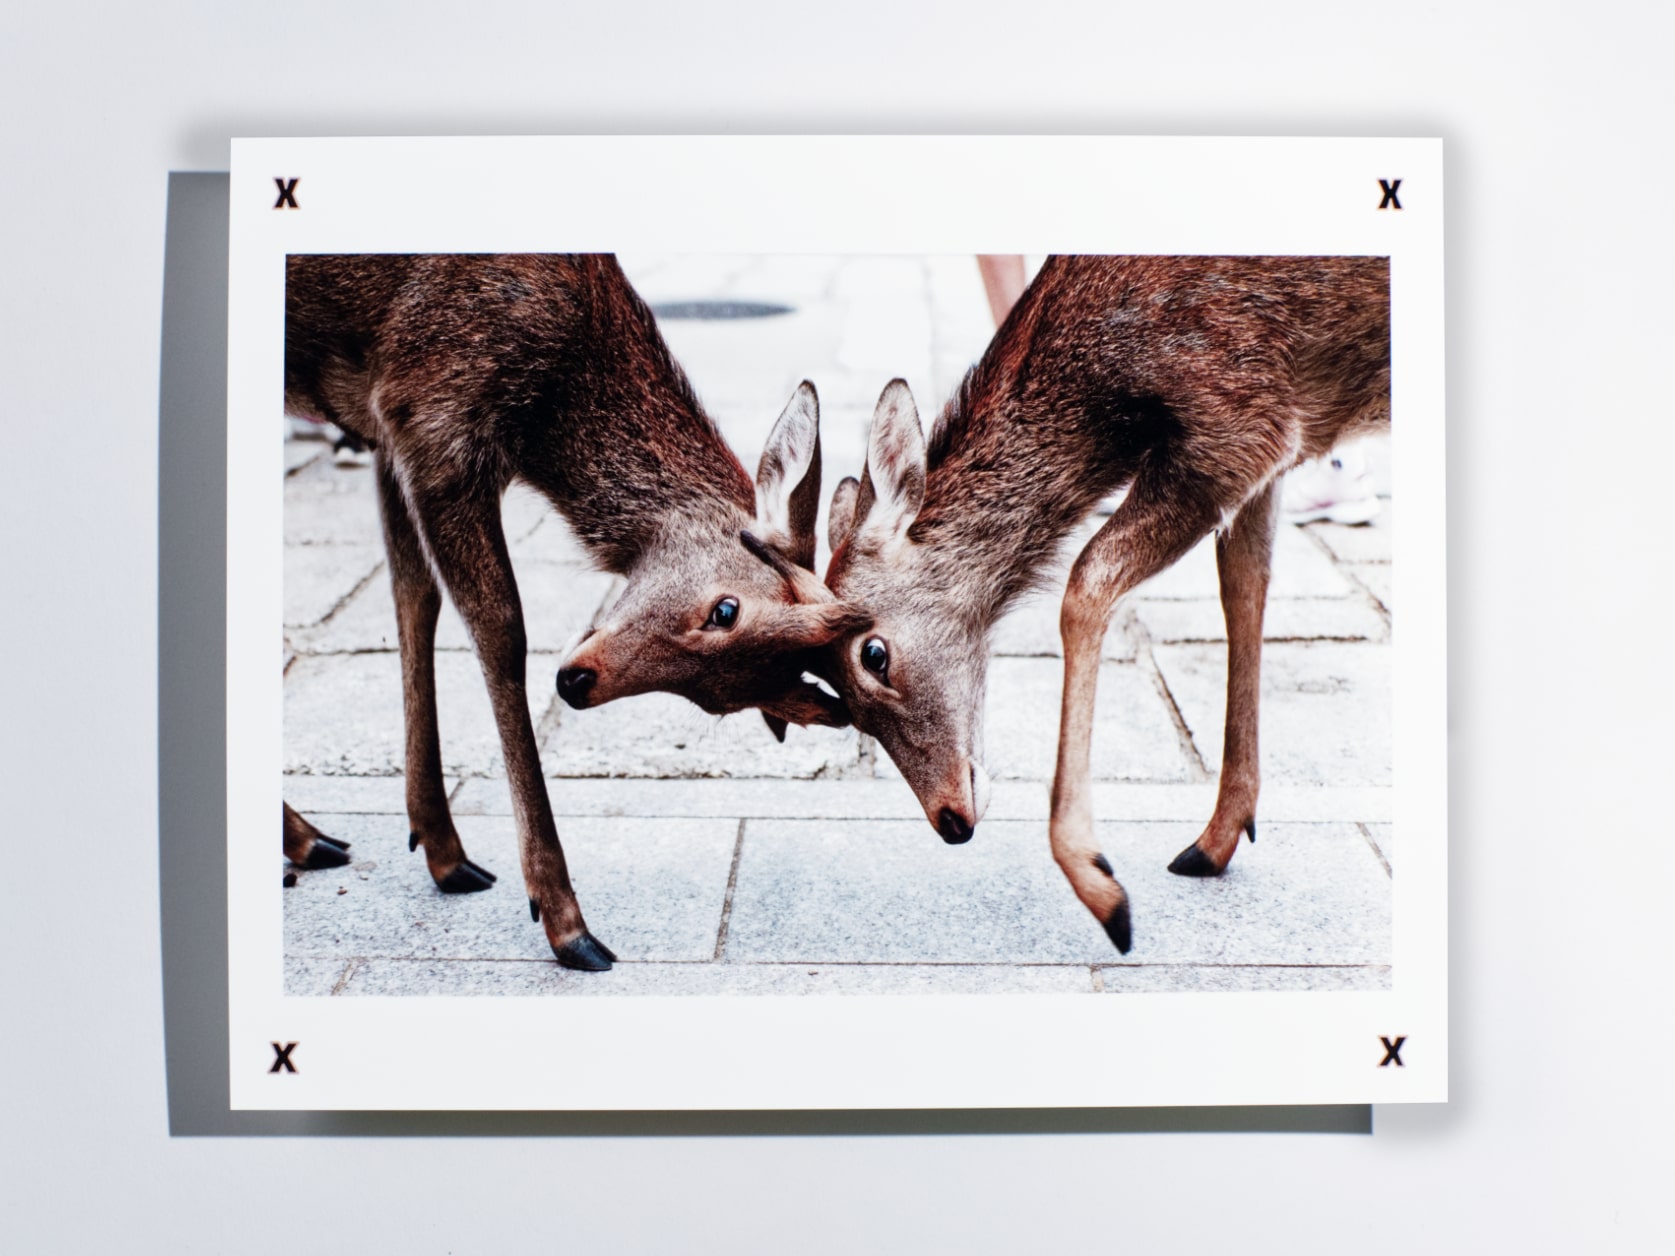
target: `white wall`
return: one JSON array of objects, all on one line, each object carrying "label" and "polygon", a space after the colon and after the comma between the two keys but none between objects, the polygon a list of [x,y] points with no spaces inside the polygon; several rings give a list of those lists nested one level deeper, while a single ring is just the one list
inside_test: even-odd
[{"label": "white wall", "polygon": [[[18,1251],[995,1250],[1323,1250],[1668,1250],[1659,1142],[1671,1116],[1669,721],[1666,471],[1672,454],[1669,372],[1670,10],[1649,5],[1181,4],[1147,6],[860,3],[799,12],[789,4],[359,6],[297,2],[235,10],[162,1],[135,7],[13,6],[0,39],[0,214],[9,250],[0,272],[0,589],[0,754],[7,806],[0,832],[0,1224]],[[1453,772],[1453,1090],[1447,1108],[1378,1110],[1375,1137],[1244,1134],[764,1138],[170,1139],[165,1117],[158,963],[155,694],[157,373],[166,173],[224,167],[231,134],[669,131],[1044,131],[1439,134],[1449,142]],[[1098,1052],[1079,1045],[1043,1068],[1098,1067]]]}]

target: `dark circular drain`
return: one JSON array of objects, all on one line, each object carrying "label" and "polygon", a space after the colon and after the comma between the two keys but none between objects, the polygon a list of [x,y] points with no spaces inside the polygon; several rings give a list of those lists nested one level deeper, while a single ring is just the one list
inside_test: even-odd
[{"label": "dark circular drain", "polygon": [[674,320],[724,320],[774,317],[794,312],[794,307],[774,303],[717,299],[659,303],[650,308],[659,319]]}]

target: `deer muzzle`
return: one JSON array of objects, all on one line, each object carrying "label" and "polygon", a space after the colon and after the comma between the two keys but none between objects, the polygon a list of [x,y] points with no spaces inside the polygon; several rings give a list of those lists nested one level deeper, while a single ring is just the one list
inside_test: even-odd
[{"label": "deer muzzle", "polygon": [[943,803],[934,814],[933,825],[945,842],[951,845],[963,844],[972,838],[977,824],[985,813],[990,799],[991,784],[989,775],[980,764],[970,761],[959,791],[958,801]]},{"label": "deer muzzle", "polygon": [[589,704],[589,699],[597,680],[597,673],[590,669],[578,667],[565,667],[560,669],[557,675],[557,689],[559,696],[574,709],[585,709]]}]

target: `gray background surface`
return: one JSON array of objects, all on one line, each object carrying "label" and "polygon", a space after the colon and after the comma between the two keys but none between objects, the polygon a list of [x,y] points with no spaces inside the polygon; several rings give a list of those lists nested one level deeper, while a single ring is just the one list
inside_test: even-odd
[{"label": "gray background surface", "polygon": [[[1665,522],[1670,324],[1668,11],[1642,5],[1457,7],[1281,5],[1084,6],[1049,2],[1028,7],[870,4],[797,15],[782,5],[348,8],[303,3],[242,14],[167,2],[132,11],[71,5],[9,14],[0,47],[0,214],[9,248],[0,294],[3,584],[0,756],[11,809],[0,895],[0,1226],[18,1251],[500,1251],[534,1245],[572,1250],[1057,1250],[1087,1244],[1171,1251],[1235,1242],[1244,1250],[1666,1250],[1672,1241],[1658,1153],[1671,1113],[1666,765],[1670,754]],[[1377,1111],[1372,1138],[1290,1133],[1130,1133],[1099,1126],[835,1126],[823,1134],[655,1129],[465,1128],[454,1138],[170,1137],[165,1075],[158,846],[158,526],[158,380],[167,171],[224,168],[230,135],[677,130],[1441,134],[1448,143],[1452,771],[1452,1104]],[[1099,1067],[1084,1047],[1042,1067]]]}]

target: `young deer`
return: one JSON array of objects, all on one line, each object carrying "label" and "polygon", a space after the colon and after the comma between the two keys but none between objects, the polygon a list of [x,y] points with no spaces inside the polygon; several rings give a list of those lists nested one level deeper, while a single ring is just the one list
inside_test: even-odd
[{"label": "young deer", "polygon": [[[708,417],[613,256],[524,256],[294,256],[287,272],[285,409],[290,413],[328,419],[372,445],[398,623],[404,695],[410,849],[423,846],[432,877],[445,893],[485,890],[495,877],[466,858],[446,801],[439,750],[433,650],[444,587],[471,634],[491,699],[510,785],[530,906],[561,965],[590,970],[610,969],[613,953],[589,933],[570,881],[546,791],[526,700],[526,639],[520,601],[501,524],[500,497],[514,478],[537,488],[562,514],[600,567],[628,578],[605,623],[583,640],[558,673],[559,694],[575,708],[653,689],[678,693],[716,715],[758,706],[781,739],[788,723],[845,725],[843,703],[804,677],[816,651],[861,622],[811,574],[820,474],[817,397],[808,382],[799,387],[771,433],[754,484]],[[346,862],[345,848],[284,807],[284,853],[306,867]]]},{"label": "young deer", "polygon": [[832,503],[829,588],[873,623],[831,647],[827,667],[857,726],[884,744],[946,842],[968,841],[986,805],[988,779],[981,765],[981,724],[989,628],[1038,579],[1065,537],[1103,496],[1126,484],[1127,496],[1073,564],[1061,612],[1065,680],[1049,833],[1053,857],[1121,952],[1131,947],[1129,900],[1094,838],[1089,792],[1090,740],[1101,644],[1120,596],[1176,561],[1214,529],[1230,655],[1223,763],[1215,812],[1203,832],[1169,867],[1182,876],[1216,876],[1228,865],[1242,831],[1255,838],[1260,647],[1279,479],[1292,465],[1389,418],[1389,278],[1387,258],[1054,257],[1024,293],[925,441],[908,387],[898,379],[885,388],[872,423],[864,479],[840,483]]}]

